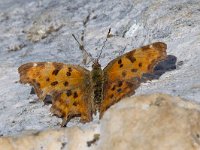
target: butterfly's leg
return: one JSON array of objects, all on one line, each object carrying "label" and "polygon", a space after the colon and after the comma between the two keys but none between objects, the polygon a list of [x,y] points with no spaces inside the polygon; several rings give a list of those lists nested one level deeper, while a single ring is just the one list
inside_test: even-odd
[{"label": "butterfly's leg", "polygon": [[80,122],[83,123],[90,122],[92,119],[92,115],[91,114],[85,115],[87,114],[83,114],[79,115],[81,114],[77,112],[78,113],[69,114],[65,117],[63,119],[61,125],[61,127],[66,127],[68,122],[73,118],[76,117],[81,117]]},{"label": "butterfly's leg", "polygon": [[61,124],[61,127],[66,127],[68,123],[72,118],[76,117],[80,117],[80,113],[76,112],[72,113],[74,114],[70,113],[68,115],[67,114],[65,118],[64,116]]},{"label": "butterfly's leg", "polygon": [[61,127],[66,127],[68,122],[73,118],[73,117],[69,115],[69,116],[66,117],[62,119]]}]

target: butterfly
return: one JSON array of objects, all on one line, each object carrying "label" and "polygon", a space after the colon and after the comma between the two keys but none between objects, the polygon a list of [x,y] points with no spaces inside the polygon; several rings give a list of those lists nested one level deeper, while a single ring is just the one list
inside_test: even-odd
[{"label": "butterfly", "polygon": [[154,68],[158,63],[166,58],[166,54],[167,44],[160,42],[156,42],[130,51],[114,59],[102,70],[97,58],[93,63],[91,72],[88,70],[78,65],[66,64],[58,62],[32,62],[24,64],[17,69],[20,75],[20,82],[24,84],[28,83],[32,85],[39,99],[45,102],[45,97],[50,96],[52,105],[50,109],[51,113],[63,119],[61,126],[66,126],[72,117],[80,116],[80,122],[89,122],[93,120],[92,116],[98,112],[99,112],[101,118],[106,110],[111,106],[121,100],[122,98],[133,95],[141,83],[149,79],[144,77],[147,74],[151,74],[154,72]]}]

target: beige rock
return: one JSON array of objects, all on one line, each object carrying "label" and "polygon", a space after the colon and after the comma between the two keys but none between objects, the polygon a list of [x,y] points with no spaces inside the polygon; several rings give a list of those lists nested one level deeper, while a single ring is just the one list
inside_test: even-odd
[{"label": "beige rock", "polygon": [[[100,131],[97,123],[93,123],[85,124],[85,128],[77,128],[79,127],[58,129],[44,131],[32,134],[17,136],[19,137],[4,137],[0,138],[0,150],[63,150],[67,149],[72,150],[86,150],[90,149],[107,150],[122,150],[126,149],[145,150],[158,149],[165,150],[196,150],[200,149],[200,105],[180,98],[162,94],[154,94],[152,95],[136,96],[122,100],[107,111],[101,121],[100,127]],[[100,133],[100,139],[98,138]]]},{"label": "beige rock", "polygon": [[187,101],[183,100],[178,97],[173,97],[168,95],[158,94],[148,96],[148,95],[134,97],[125,99],[117,104],[104,114],[101,124],[101,133],[100,142],[97,149],[111,150],[109,149],[118,150],[126,149],[149,150],[155,149],[158,150],[173,150],[171,149],[180,150],[185,150],[200,149],[200,106],[194,103]]},{"label": "beige rock", "polygon": [[93,125],[87,125],[91,128],[85,129],[81,129],[77,127],[69,128],[64,128],[55,130],[50,130],[39,132],[38,132],[31,134],[27,134],[16,137],[6,137],[0,138],[0,150],[69,150],[79,150],[88,149],[92,148],[92,145],[88,146],[88,142],[92,141],[94,139],[94,135],[95,135],[99,132],[95,130],[97,128]]}]

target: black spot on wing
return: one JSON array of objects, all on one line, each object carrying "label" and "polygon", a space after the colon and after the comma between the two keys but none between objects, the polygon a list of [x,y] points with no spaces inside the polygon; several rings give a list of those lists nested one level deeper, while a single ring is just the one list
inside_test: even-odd
[{"label": "black spot on wing", "polygon": [[122,60],[120,59],[119,58],[118,63],[120,68],[124,67],[123,66]]},{"label": "black spot on wing", "polygon": [[68,69],[69,72],[72,72],[72,68],[70,66]]},{"label": "black spot on wing", "polygon": [[141,62],[137,65],[140,67],[142,67],[142,63]]},{"label": "black spot on wing", "polygon": [[55,75],[56,76],[60,70],[59,69],[55,69],[52,73],[52,75]]},{"label": "black spot on wing", "polygon": [[58,63],[54,62],[52,63],[55,69],[54,70],[52,73],[52,75],[57,75],[59,71],[63,68],[63,64],[62,63]]},{"label": "black spot on wing", "polygon": [[131,72],[137,72],[137,69],[133,69],[135,68],[131,69]]},{"label": "black spot on wing", "polygon": [[73,106],[77,106],[79,104],[76,102],[77,101],[73,102]]},{"label": "black spot on wing", "polygon": [[64,84],[64,86],[68,86],[69,83],[66,81],[62,84]]},{"label": "black spot on wing", "polygon": [[54,86],[58,84],[58,81],[55,81],[50,84],[53,86]]},{"label": "black spot on wing", "polygon": [[67,96],[71,96],[72,95],[72,91],[71,90],[67,90],[66,93]]},{"label": "black spot on wing", "polygon": [[122,60],[120,58],[118,61],[118,64],[122,64]]},{"label": "black spot on wing", "polygon": [[133,63],[136,61],[136,58],[133,56],[135,51],[130,51],[132,52],[127,53],[126,58],[130,60],[132,64]]},{"label": "black spot on wing", "polygon": [[118,88],[117,91],[119,93],[123,90],[120,88]]},{"label": "black spot on wing", "polygon": [[118,87],[121,87],[123,83],[122,81],[118,81]]},{"label": "black spot on wing", "polygon": [[66,74],[67,76],[71,76],[71,72],[67,72]]},{"label": "black spot on wing", "polygon": [[76,93],[75,91],[73,97],[76,98],[78,97],[77,91]]},{"label": "black spot on wing", "polygon": [[113,92],[115,90],[116,86],[114,85],[111,89]]}]

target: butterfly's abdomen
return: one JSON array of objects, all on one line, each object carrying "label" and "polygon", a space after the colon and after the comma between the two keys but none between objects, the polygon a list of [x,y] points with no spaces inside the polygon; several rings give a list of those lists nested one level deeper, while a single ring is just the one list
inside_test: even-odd
[{"label": "butterfly's abdomen", "polygon": [[102,97],[103,79],[103,72],[100,65],[95,65],[94,63],[93,68],[93,69],[91,73],[92,73],[93,88],[94,90],[94,99],[95,109],[97,112],[97,110],[99,111],[100,104],[101,104]]}]

